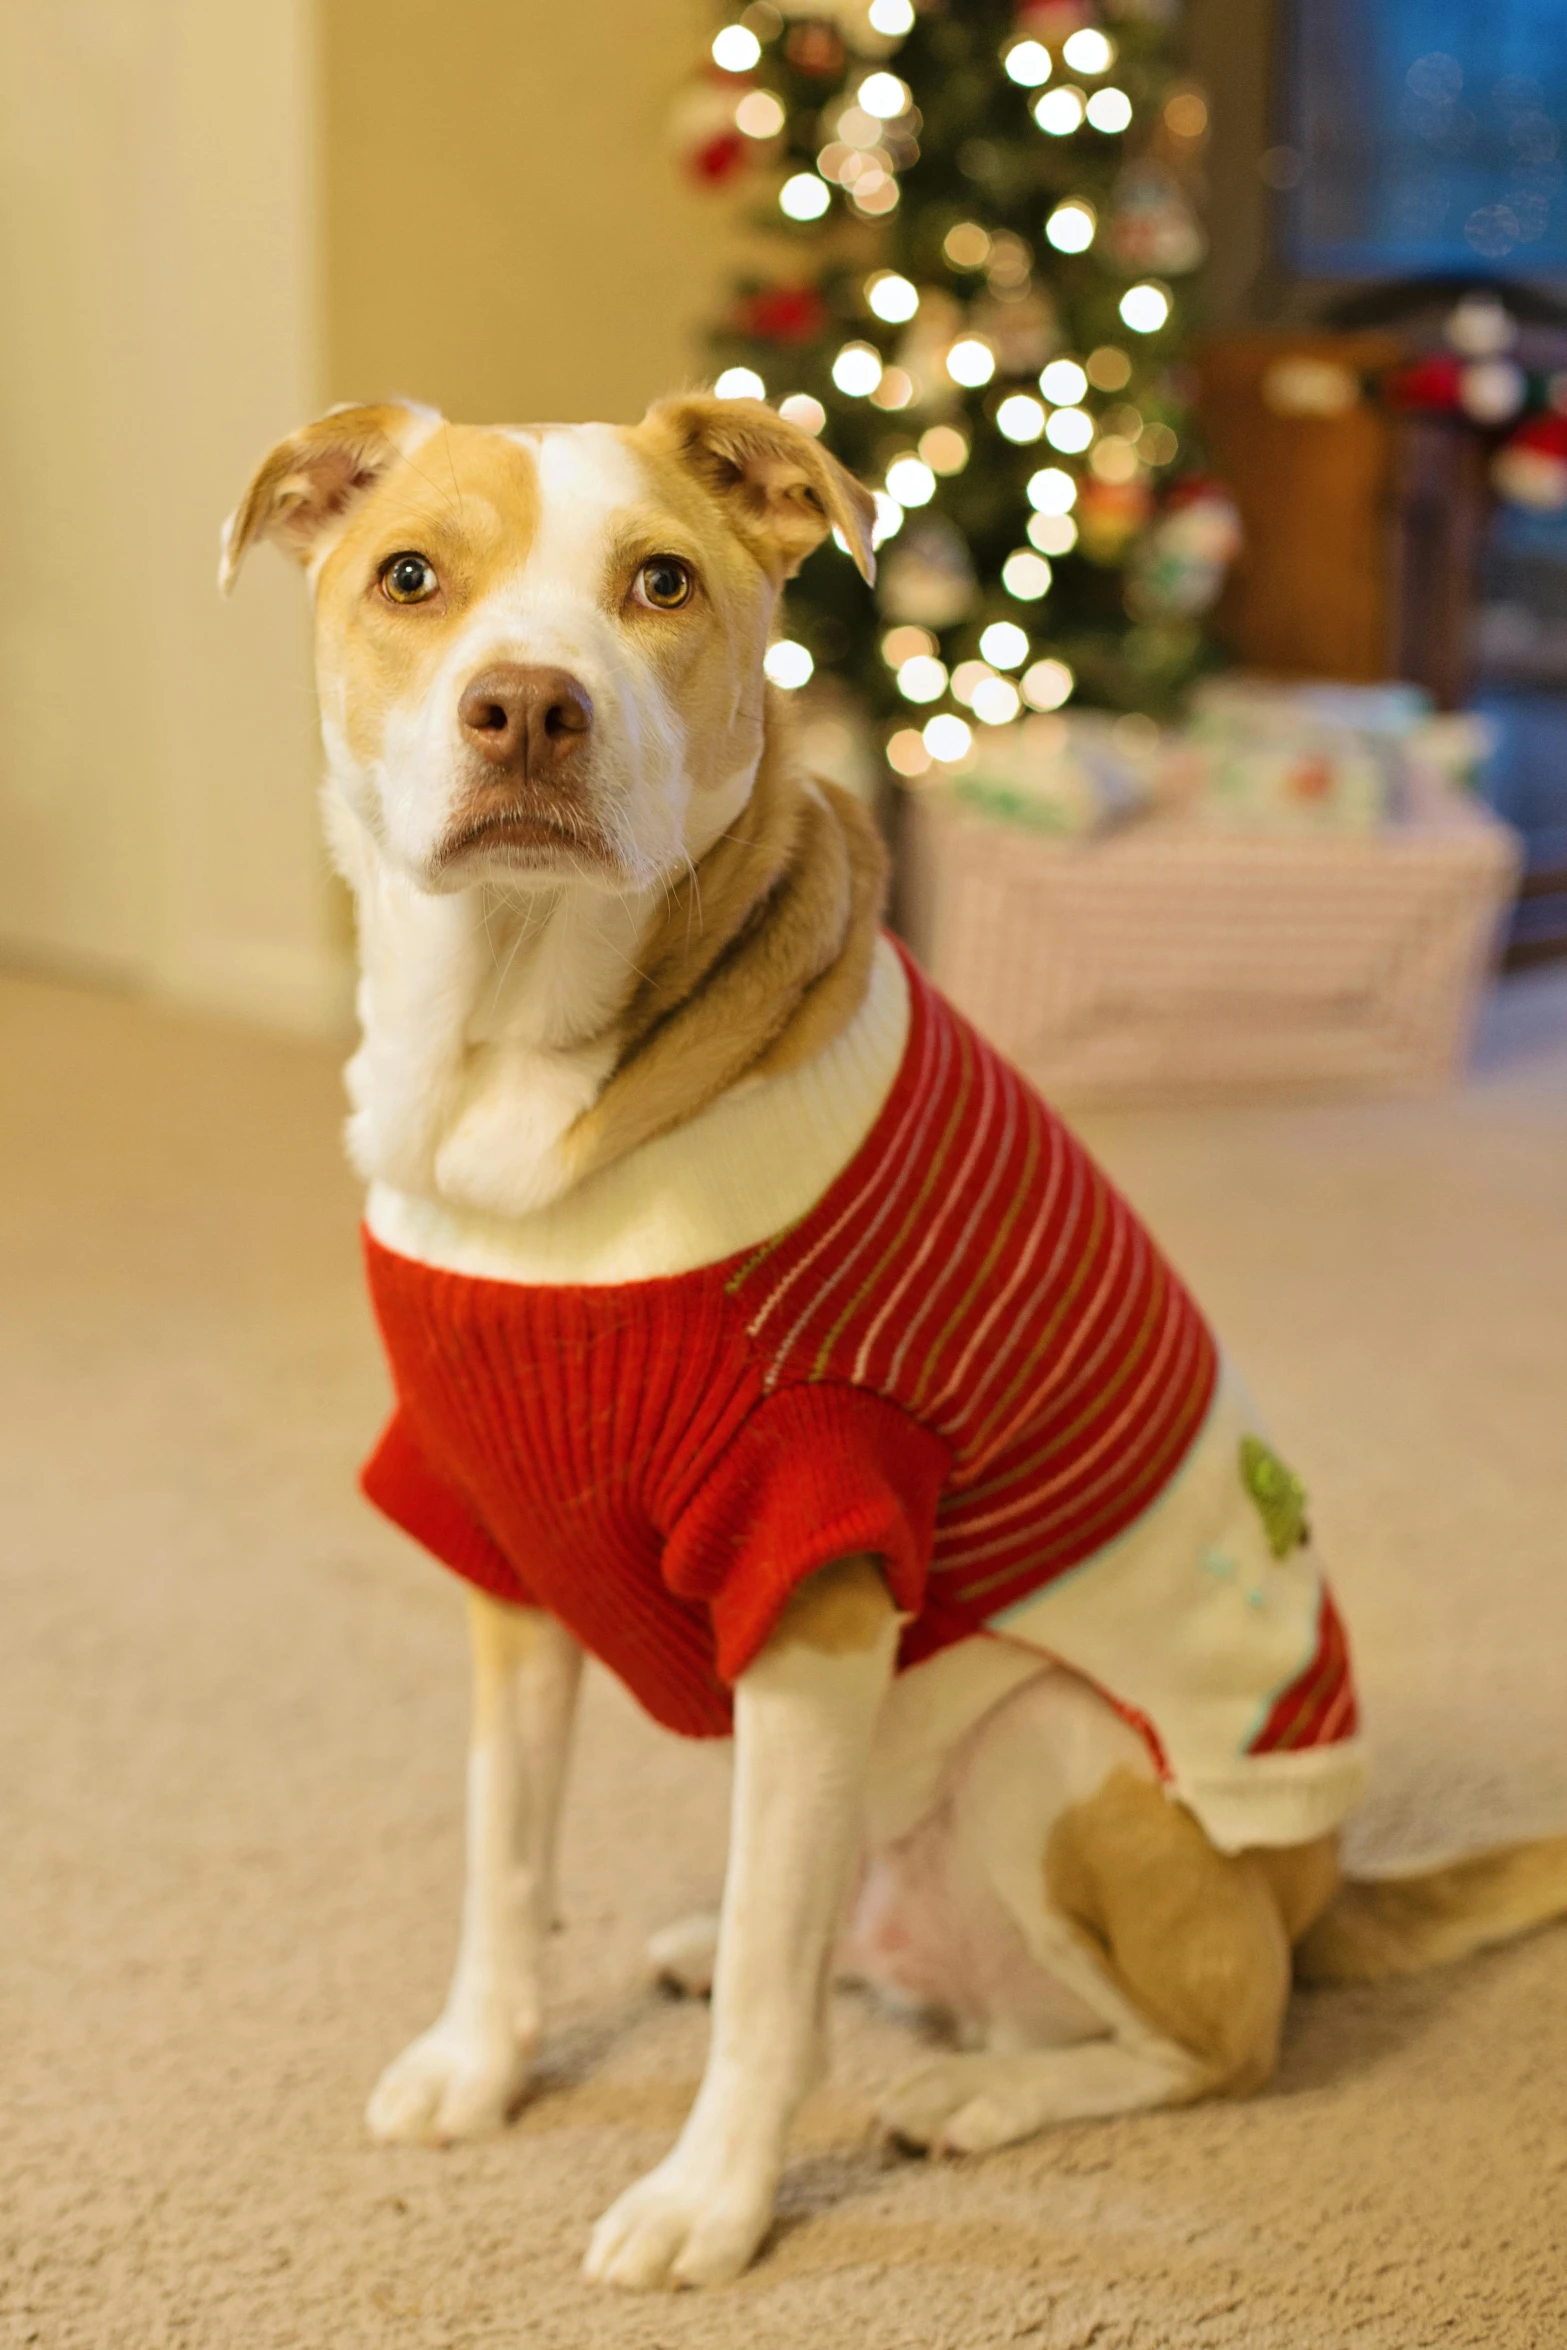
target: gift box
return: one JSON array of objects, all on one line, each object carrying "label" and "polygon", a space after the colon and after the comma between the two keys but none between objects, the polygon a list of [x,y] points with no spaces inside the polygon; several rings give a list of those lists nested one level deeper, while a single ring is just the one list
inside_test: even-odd
[{"label": "gift box", "polygon": [[948,781],[907,796],[900,850],[899,924],[937,985],[1050,1099],[1063,1105],[1274,1096],[1293,1091],[1420,1091],[1440,1088],[1460,1070],[1519,866],[1515,835],[1467,794],[1430,785],[1373,828],[1233,831],[1167,813],[1091,835],[1051,834],[972,803]]}]

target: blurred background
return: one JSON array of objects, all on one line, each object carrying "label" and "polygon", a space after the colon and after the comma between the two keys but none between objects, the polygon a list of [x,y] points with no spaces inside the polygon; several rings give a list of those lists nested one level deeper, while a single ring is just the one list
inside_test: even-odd
[{"label": "blurred background", "polygon": [[[305,616],[295,582],[276,564],[254,566],[238,617],[210,592],[214,526],[260,451],[299,418],[343,398],[404,391],[466,418],[634,417],[662,389],[702,379],[792,404],[882,494],[883,577],[874,601],[832,549],[807,566],[779,671],[805,698],[816,763],[855,783],[901,837],[902,918],[961,998],[1011,995],[1020,976],[972,969],[973,889],[953,876],[1004,864],[998,819],[1039,846],[1095,841],[1155,816],[1136,847],[1195,856],[1193,829],[1247,836],[1204,862],[1238,922],[1295,877],[1324,893],[1322,921],[1357,885],[1415,892],[1365,946],[1380,971],[1424,918],[1418,885],[1404,887],[1445,804],[1490,802],[1518,827],[1430,850],[1473,871],[1425,1069],[1451,1068],[1499,920],[1515,963],[1567,942],[1567,64],[1549,0],[834,0],[816,12],[700,0],[545,10],[528,0],[279,0],[264,11],[177,0],[25,0],[0,25],[0,468],[19,585],[0,621],[0,951],[13,960],[324,1034],[345,1021],[351,939],[322,873]],[[1086,1092],[1224,1079],[1212,1042],[1121,1053],[1118,1076],[1006,1035],[1040,1075]],[[1039,927],[1026,895],[1005,910],[1008,937]]]}]

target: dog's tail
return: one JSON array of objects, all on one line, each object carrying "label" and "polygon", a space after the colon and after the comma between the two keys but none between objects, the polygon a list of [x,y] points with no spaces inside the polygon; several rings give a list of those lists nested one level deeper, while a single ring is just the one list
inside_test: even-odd
[{"label": "dog's tail", "polygon": [[1373,1982],[1442,1965],[1567,1915],[1567,1834],[1498,1848],[1432,1870],[1374,1880],[1346,1878],[1332,1902],[1295,1948],[1295,1978],[1302,1983]]}]

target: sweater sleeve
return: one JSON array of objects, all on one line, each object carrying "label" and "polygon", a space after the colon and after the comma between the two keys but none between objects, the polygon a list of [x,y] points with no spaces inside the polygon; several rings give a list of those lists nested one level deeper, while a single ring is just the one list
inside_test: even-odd
[{"label": "sweater sleeve", "polygon": [[361,1489],[376,1508],[451,1570],[494,1597],[515,1605],[537,1604],[507,1555],[500,1550],[459,1492],[434,1471],[404,1409],[396,1410],[360,1475]]},{"label": "sweater sleeve", "polygon": [[768,1398],[753,1410],[671,1530],[664,1552],[663,1579],[677,1597],[706,1604],[713,1624],[720,1678],[731,1685],[763,1648],[796,1586],[837,1559],[871,1553],[879,1559],[898,1610],[915,1617],[922,1606],[948,1452],[941,1440],[885,1399],[849,1385],[802,1384]]}]

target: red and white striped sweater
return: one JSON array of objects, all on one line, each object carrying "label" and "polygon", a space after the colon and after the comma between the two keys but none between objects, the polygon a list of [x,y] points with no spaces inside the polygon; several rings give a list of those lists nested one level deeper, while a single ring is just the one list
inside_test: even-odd
[{"label": "red and white striped sweater", "polygon": [[[907,1623],[899,1660],[906,1666],[973,1632],[1028,1617],[1031,1602],[1116,1546],[1158,1506],[1214,1413],[1219,1357],[1204,1320],[1143,1227],[1067,1128],[910,965],[908,1038],[892,1087],[861,1146],[802,1218],[750,1250],[662,1278],[569,1286],[477,1278],[413,1260],[366,1236],[370,1281],[397,1388],[398,1408],[364,1476],[370,1498],[447,1564],[494,1594],[554,1612],[671,1729],[698,1736],[729,1730],[731,1684],[762,1647],[795,1585],[835,1557],[876,1553]],[[1355,1729],[1343,1639],[1324,1589],[1310,1648],[1292,1681],[1263,1689],[1251,1752],[1300,1749]],[[1143,1693],[1093,1671],[1162,1746]]]}]

